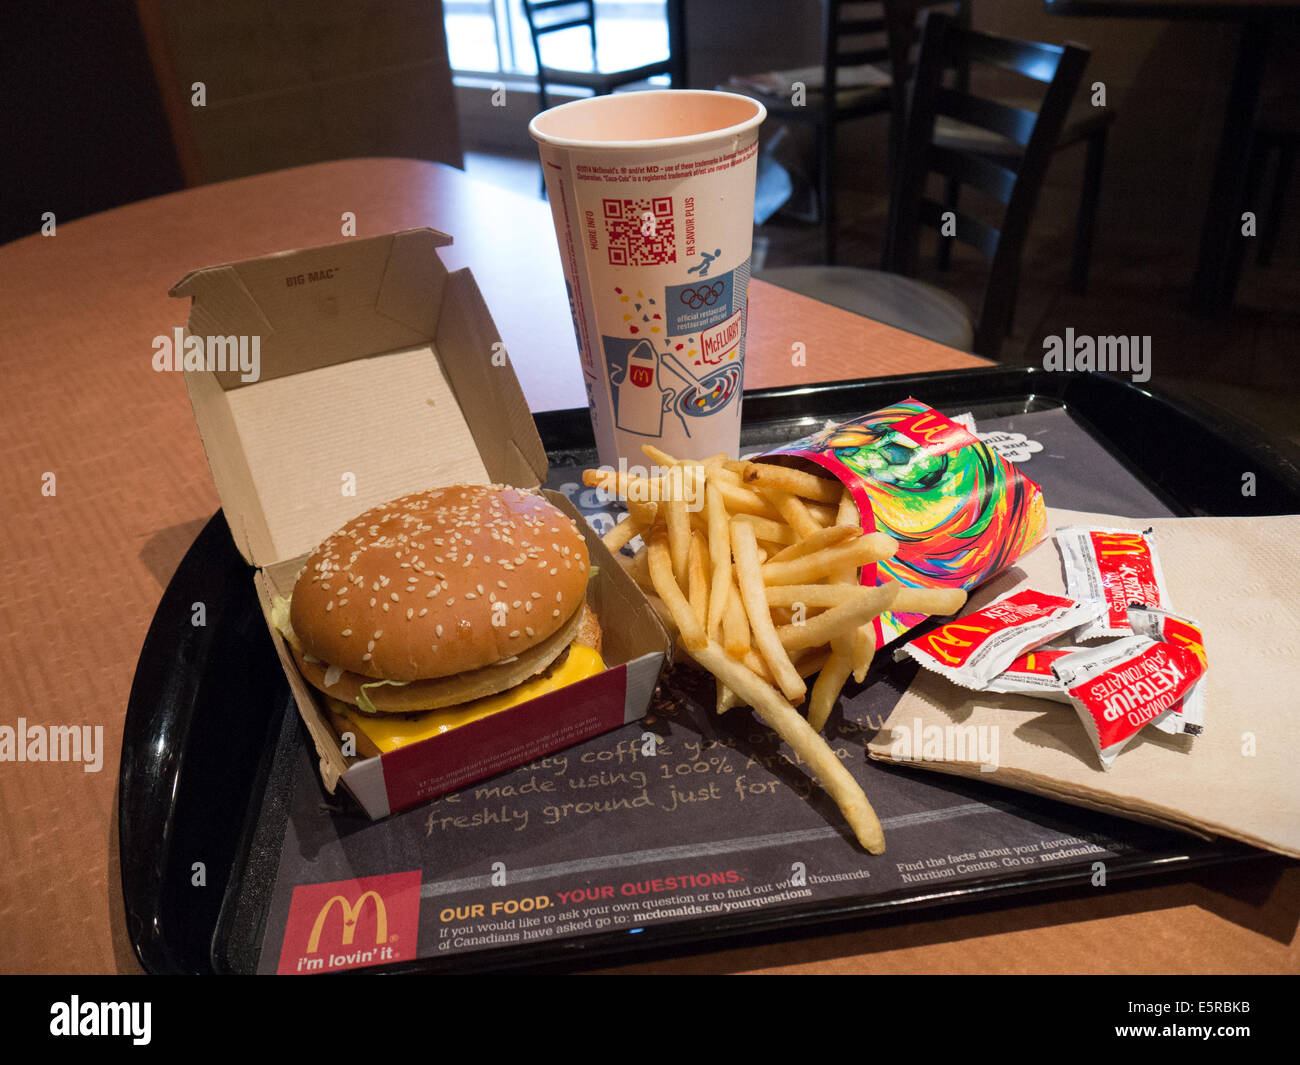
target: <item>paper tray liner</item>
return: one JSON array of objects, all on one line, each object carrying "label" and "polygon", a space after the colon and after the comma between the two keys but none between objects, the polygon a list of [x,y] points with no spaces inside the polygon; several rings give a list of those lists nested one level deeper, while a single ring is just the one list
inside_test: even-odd
[{"label": "paper tray liner", "polygon": [[[1088,808],[1209,837],[1223,837],[1300,858],[1300,780],[1296,750],[1300,678],[1300,576],[1295,567],[1300,515],[1241,518],[1185,518],[1142,520],[1048,508],[1049,530],[1075,524],[1152,529],[1171,598],[1168,608],[1201,624],[1208,660],[1205,733],[1198,737],[1170,737],[1148,727],[1105,771],[1076,711],[1068,705],[1025,696],[972,692],[922,668],[868,751],[872,759],[976,778]],[[892,730],[918,727],[968,725],[997,728],[997,769],[985,773],[974,760],[894,760]],[[1050,537],[1011,568],[976,590],[963,613],[973,612],[1014,588],[1032,587],[1054,594],[1066,591],[1058,549]]]}]

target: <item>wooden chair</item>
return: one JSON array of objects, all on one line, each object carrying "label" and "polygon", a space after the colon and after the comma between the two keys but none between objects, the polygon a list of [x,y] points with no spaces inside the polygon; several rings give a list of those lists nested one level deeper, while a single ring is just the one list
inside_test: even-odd
[{"label": "wooden chair", "polygon": [[[1010,323],[1017,288],[1021,252],[1046,170],[1088,58],[1088,50],[1075,45],[1057,46],[1007,39],[963,28],[945,13],[930,12],[925,20],[915,78],[911,85],[894,184],[882,271],[828,266],[778,268],[755,275],[783,287],[908,330],[953,347],[996,358]],[[944,231],[950,224],[956,239],[976,248],[991,264],[978,318],[973,324],[965,306],[949,294],[915,279],[922,225]],[[1038,112],[1008,106],[944,84],[946,71],[982,64],[1010,71],[1047,85]],[[940,115],[997,133],[1021,149],[1014,160],[996,161],[978,152],[934,144],[935,125]],[[973,187],[1004,206],[1000,229],[926,195],[929,174]]]},{"label": "wooden chair", "polygon": [[[537,66],[540,111],[550,107],[549,88],[553,85],[573,87],[589,90],[595,95],[608,95],[621,86],[643,81],[658,75],[669,75],[674,88],[682,88],[681,59],[673,56],[637,67],[603,71],[598,68],[596,26],[594,0],[522,0]],[[585,27],[589,30],[591,51],[591,70],[561,69],[545,65],[542,54],[542,38],[550,34]]]},{"label": "wooden chair", "polygon": [[835,162],[838,126],[842,122],[879,114],[890,114],[894,105],[892,57],[888,37],[889,21],[885,12],[891,0],[823,0],[822,53],[820,66],[732,78],[725,87],[753,96],[763,103],[772,119],[811,123],[814,132],[819,206],[824,261],[833,264],[836,254]]},{"label": "wooden chair", "polygon": [[[1106,105],[1094,106],[1089,95],[1072,102],[1053,151],[1061,151],[1079,144],[1086,144],[1084,173],[1076,214],[1070,270],[1070,286],[1079,293],[1086,291],[1109,130],[1115,119],[1115,111]],[[934,143],[956,150],[980,153],[1003,164],[1016,163],[1022,147],[999,133],[940,115],[936,124]],[[917,13],[940,6],[950,8],[962,26],[970,27],[971,11],[969,3],[938,0],[900,0],[891,6],[891,42],[895,50],[893,62],[896,69],[910,62],[917,34]],[[1031,97],[997,97],[998,102],[1025,110],[1035,110],[1038,101]],[[940,268],[948,268],[952,238],[941,237],[936,260]],[[954,210],[959,204],[960,183],[953,181],[945,189],[945,206]],[[964,90],[969,90],[969,71],[957,70],[957,85]]]}]

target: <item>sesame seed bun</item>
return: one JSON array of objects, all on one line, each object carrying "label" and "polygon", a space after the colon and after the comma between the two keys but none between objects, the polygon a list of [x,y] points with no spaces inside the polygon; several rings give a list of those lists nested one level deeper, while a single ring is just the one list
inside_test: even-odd
[{"label": "sesame seed bun", "polygon": [[[586,545],[572,520],[536,493],[503,486],[459,485],[411,494],[370,509],[324,541],[307,561],[291,595],[290,622],[305,655],[366,680],[424,681],[482,670],[525,655],[571,626],[583,604],[590,566]],[[565,638],[537,669],[542,669],[568,645]]]}]

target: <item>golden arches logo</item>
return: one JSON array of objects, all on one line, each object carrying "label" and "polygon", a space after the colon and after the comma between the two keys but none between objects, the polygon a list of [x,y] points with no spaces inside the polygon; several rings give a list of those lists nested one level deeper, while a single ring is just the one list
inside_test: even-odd
[{"label": "golden arches logo", "polygon": [[327,918],[336,903],[339,905],[343,920],[342,946],[352,945],[360,910],[367,900],[373,899],[375,905],[377,921],[375,938],[376,946],[382,945],[388,938],[386,906],[381,896],[375,890],[368,890],[359,896],[354,903],[348,901],[343,895],[333,895],[324,905],[318,913],[307,944],[307,950],[309,954],[318,952],[320,938]]}]

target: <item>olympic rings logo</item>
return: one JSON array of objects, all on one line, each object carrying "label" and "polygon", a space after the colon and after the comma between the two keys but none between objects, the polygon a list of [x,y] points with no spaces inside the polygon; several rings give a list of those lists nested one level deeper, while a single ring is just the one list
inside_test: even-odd
[{"label": "olympic rings logo", "polygon": [[725,289],[724,283],[720,280],[710,285],[702,285],[694,289],[687,288],[682,290],[679,295],[680,301],[691,309],[697,309],[701,307],[712,307],[722,295]]}]

